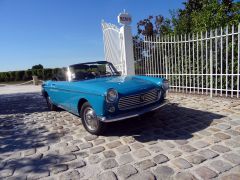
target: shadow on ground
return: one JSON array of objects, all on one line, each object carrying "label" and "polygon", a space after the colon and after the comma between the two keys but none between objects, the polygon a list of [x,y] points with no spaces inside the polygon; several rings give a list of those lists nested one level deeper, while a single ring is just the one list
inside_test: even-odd
[{"label": "shadow on ground", "polygon": [[8,94],[0,95],[0,115],[15,114],[22,113],[20,114],[27,113],[31,113],[48,111],[45,100],[44,99],[41,95],[40,93],[18,93],[14,94]]},{"label": "shadow on ground", "polygon": [[213,121],[217,121],[224,117],[224,116],[205,111],[197,110],[189,108],[181,107],[176,104],[170,104],[153,113],[148,113],[138,118],[129,119],[125,121],[112,123],[107,126],[108,130],[105,135],[108,136],[133,136],[137,141],[142,142],[146,142],[156,140],[167,140],[188,139],[193,137],[193,133],[206,129]]}]

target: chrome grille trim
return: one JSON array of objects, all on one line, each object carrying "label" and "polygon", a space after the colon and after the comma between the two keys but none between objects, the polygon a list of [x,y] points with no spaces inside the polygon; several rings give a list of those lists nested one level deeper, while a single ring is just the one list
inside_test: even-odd
[{"label": "chrome grille trim", "polygon": [[[126,96],[119,99],[118,105],[118,109],[121,110],[126,110],[135,108],[150,104],[156,102],[158,99],[158,91],[157,89],[153,89],[149,91],[144,93],[133,95]],[[143,96],[145,97],[144,101],[141,101],[141,96]]]}]

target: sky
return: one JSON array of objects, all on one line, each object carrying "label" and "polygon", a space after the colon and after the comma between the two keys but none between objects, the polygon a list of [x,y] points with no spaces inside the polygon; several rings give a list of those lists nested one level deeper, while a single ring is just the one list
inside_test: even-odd
[{"label": "sky", "polygon": [[170,17],[169,9],[183,8],[182,2],[185,0],[0,0],[0,72],[6,71],[23,70],[30,69],[33,65],[40,64],[47,68],[62,67],[72,64],[90,61],[104,60],[103,39],[101,24],[101,20],[118,25],[117,18],[118,14],[125,9],[132,17],[132,33],[136,35],[136,25],[138,21],[152,15],[162,15],[166,17]]}]

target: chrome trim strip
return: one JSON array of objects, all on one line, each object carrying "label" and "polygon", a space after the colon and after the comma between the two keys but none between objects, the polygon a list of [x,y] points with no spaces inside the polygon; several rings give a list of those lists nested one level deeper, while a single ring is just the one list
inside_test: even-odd
[{"label": "chrome trim strip", "polygon": [[139,110],[135,110],[131,112],[122,114],[114,117],[109,118],[103,117],[98,117],[100,120],[101,121],[106,123],[111,122],[124,120],[129,118],[136,117],[140,115],[144,114],[148,112],[154,111],[170,103],[169,102],[168,100],[165,100],[163,103],[152,106],[144,109],[140,111]]},{"label": "chrome trim strip", "polygon": [[72,90],[60,88],[48,86],[45,86],[45,87],[53,90],[57,90],[67,92],[79,93],[93,95],[100,96],[104,96],[104,95],[92,93],[84,92],[82,91]]}]

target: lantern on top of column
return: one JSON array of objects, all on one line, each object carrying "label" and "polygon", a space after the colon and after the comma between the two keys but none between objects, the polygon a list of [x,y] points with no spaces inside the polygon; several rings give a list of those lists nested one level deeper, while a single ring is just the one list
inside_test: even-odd
[{"label": "lantern on top of column", "polygon": [[124,12],[120,13],[118,16],[118,23],[122,25],[130,25],[132,21],[132,19],[131,15],[126,12],[125,13],[125,9]]}]

